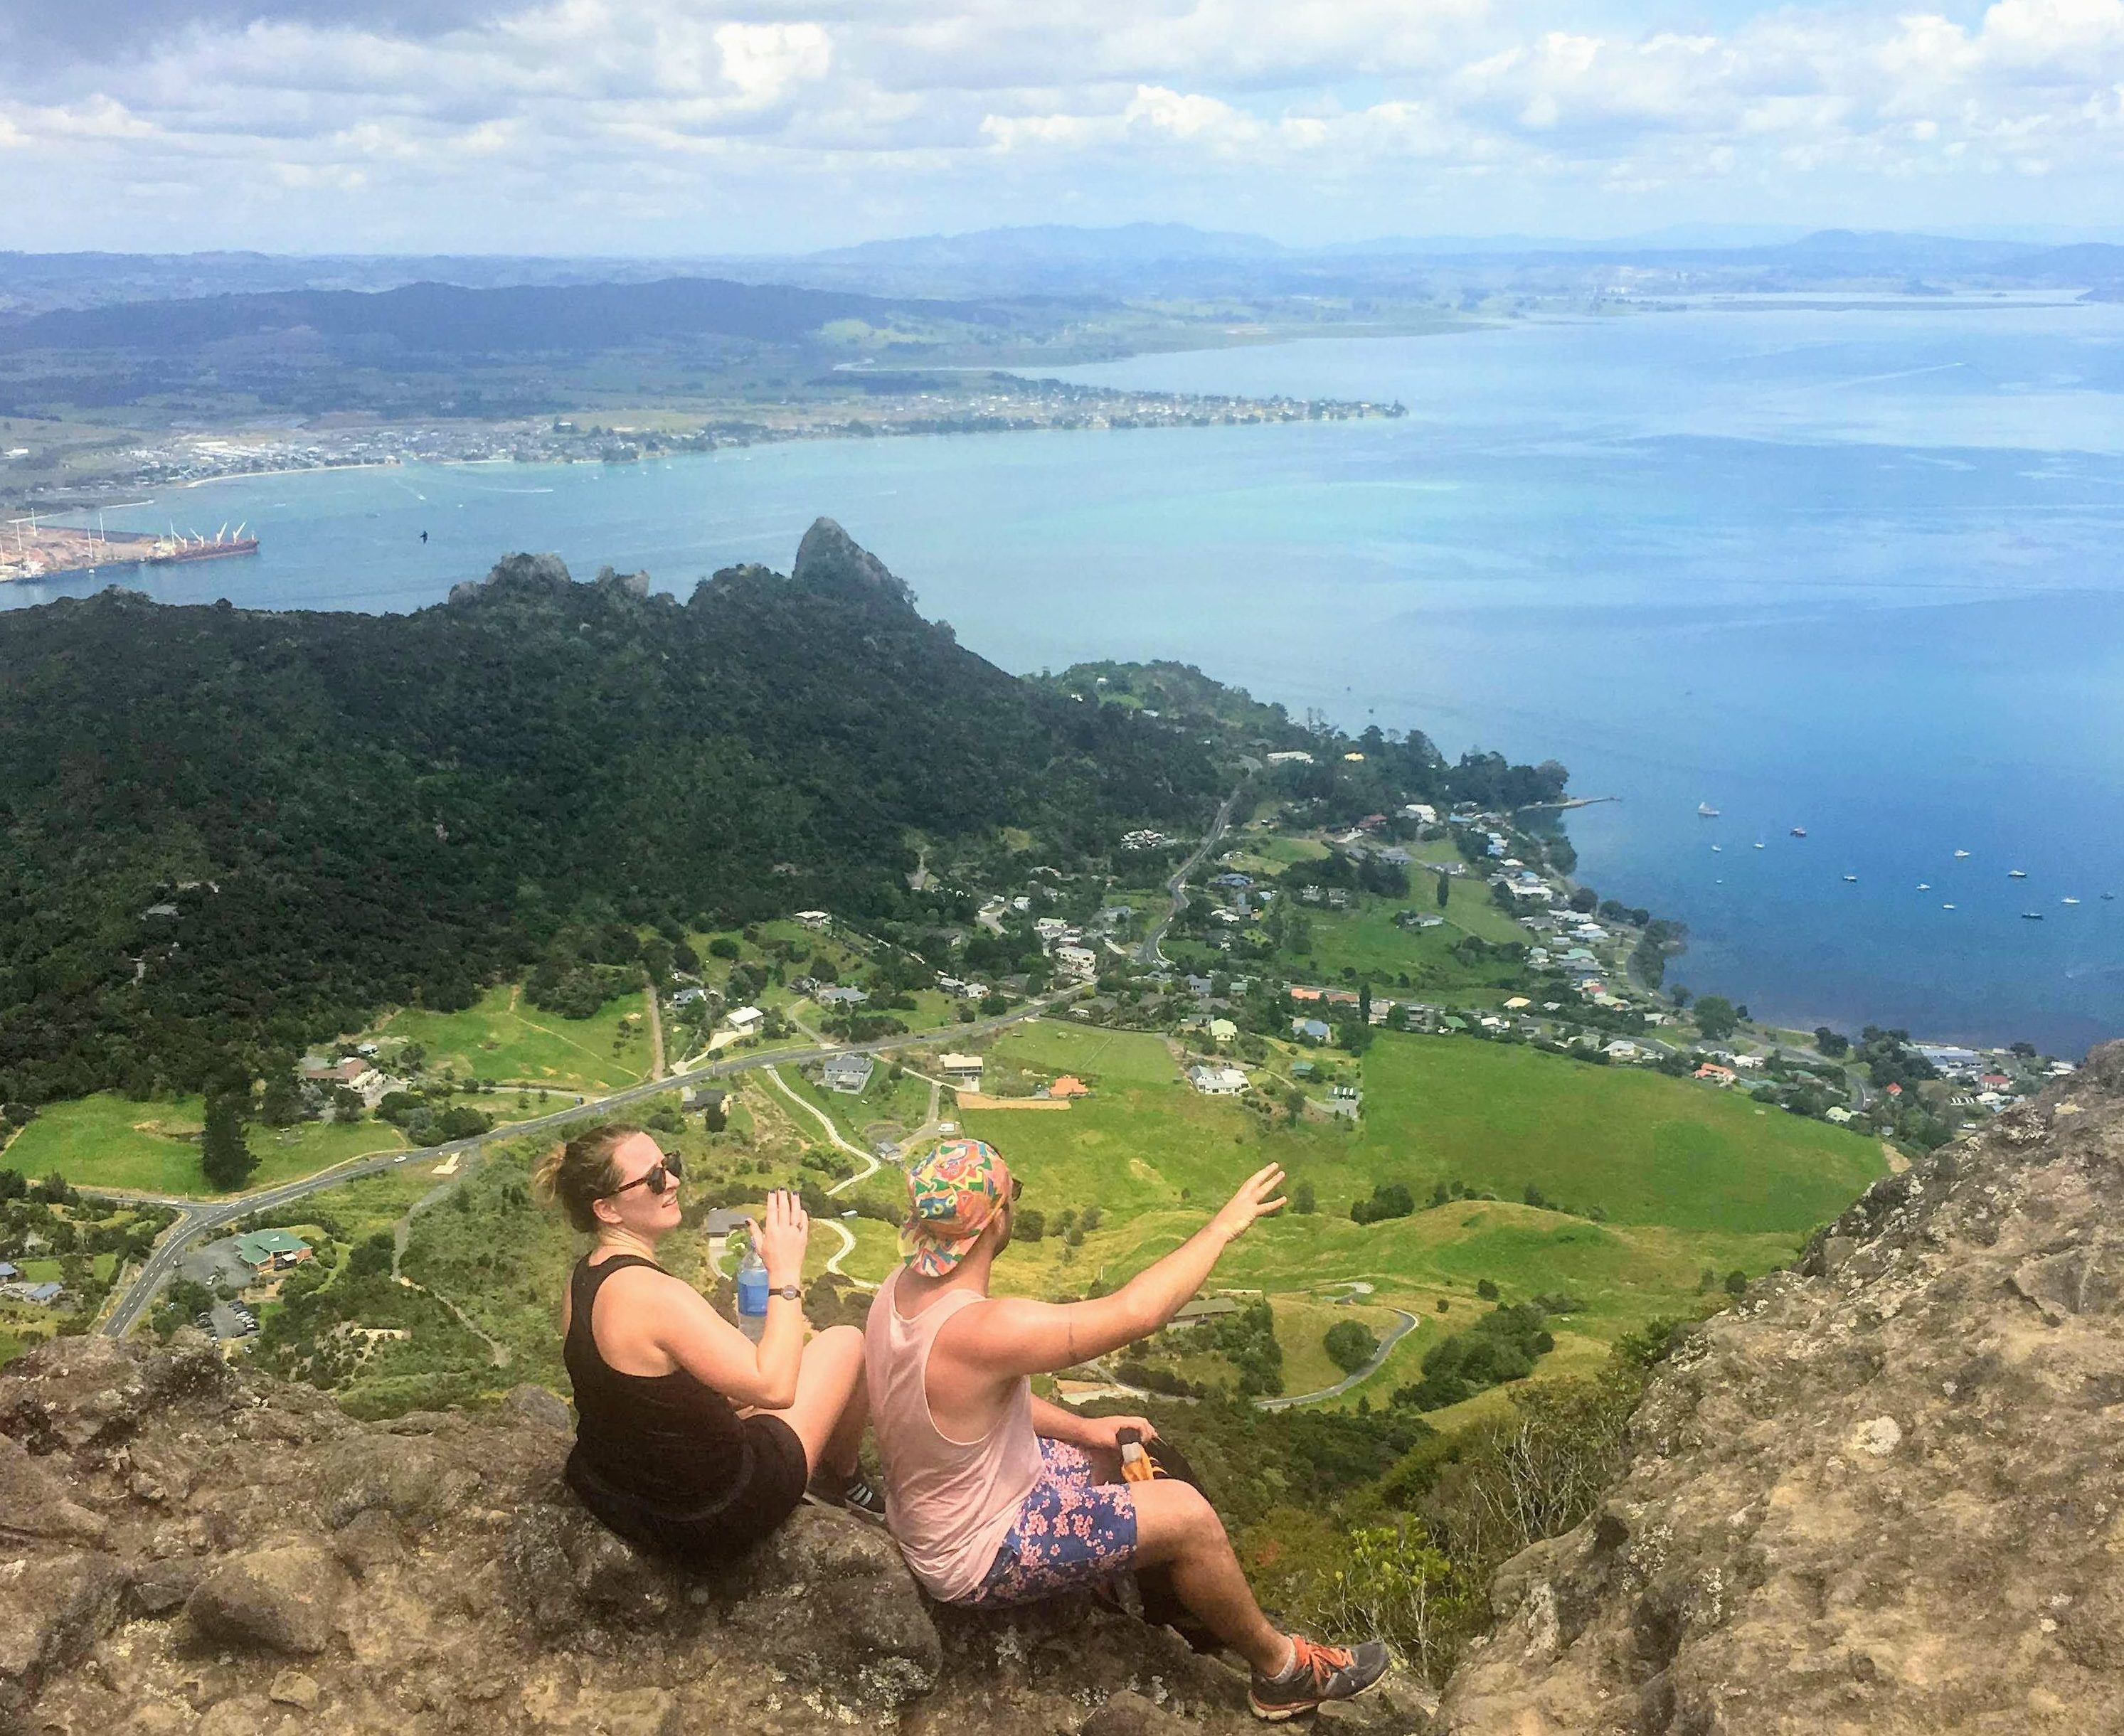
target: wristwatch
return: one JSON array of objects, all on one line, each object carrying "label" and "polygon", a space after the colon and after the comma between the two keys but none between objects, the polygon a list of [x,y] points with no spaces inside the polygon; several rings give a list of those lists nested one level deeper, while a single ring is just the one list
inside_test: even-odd
[{"label": "wristwatch", "polygon": [[795,1283],[787,1283],[771,1289],[768,1293],[772,1297],[778,1297],[793,1302],[801,1302],[802,1293],[801,1286]]}]

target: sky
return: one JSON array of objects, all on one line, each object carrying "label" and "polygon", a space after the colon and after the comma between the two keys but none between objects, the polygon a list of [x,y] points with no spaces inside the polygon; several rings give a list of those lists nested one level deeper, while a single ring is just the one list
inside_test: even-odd
[{"label": "sky", "polygon": [[1703,223],[1969,231],[2027,225],[2104,232],[2124,225],[2124,0],[1772,6],[1696,0],[0,0],[0,248],[704,255],[801,251],[878,237],[1031,223],[1185,222],[1305,245],[1394,234],[1614,236]]}]

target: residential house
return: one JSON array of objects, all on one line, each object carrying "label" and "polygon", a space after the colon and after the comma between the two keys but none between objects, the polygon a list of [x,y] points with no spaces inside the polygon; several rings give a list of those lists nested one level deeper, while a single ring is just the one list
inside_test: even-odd
[{"label": "residential house", "polygon": [[1301,1040],[1315,1043],[1323,1043],[1328,1040],[1332,1030],[1324,1021],[1314,1019],[1294,1018],[1291,1022],[1292,1036]]},{"label": "residential house", "polygon": [[749,1214],[740,1208],[717,1208],[710,1210],[702,1221],[703,1233],[712,1241],[726,1238],[733,1233],[746,1228]]},{"label": "residential house", "polygon": [[329,1087],[343,1086],[363,1095],[382,1083],[382,1077],[368,1060],[355,1057],[329,1063],[315,1058],[304,1060],[301,1068],[301,1077],[306,1081]]},{"label": "residential house", "polygon": [[1376,860],[1384,865],[1405,868],[1412,866],[1414,859],[1409,852],[1398,847],[1393,847],[1376,852]]},{"label": "residential house", "polygon": [[1208,1096],[1224,1096],[1238,1095],[1247,1088],[1248,1079],[1245,1072],[1238,1067],[1227,1065],[1198,1065],[1189,1071],[1188,1080],[1198,1091]]},{"label": "residential house", "polygon": [[1069,1100],[1090,1095],[1090,1088],[1075,1076],[1064,1075],[1053,1081],[1046,1088],[1046,1095],[1050,1100]]},{"label": "residential house", "polygon": [[679,989],[672,997],[673,1007],[682,1009],[701,1003],[707,999],[707,992],[700,987],[688,987]]},{"label": "residential house", "polygon": [[1061,945],[1055,948],[1054,955],[1058,971],[1062,974],[1083,979],[1090,979],[1097,974],[1097,956],[1092,950],[1078,945]]},{"label": "residential house", "polygon": [[21,1276],[19,1268],[11,1262],[0,1260],[0,1282],[12,1281],[18,1279]]},{"label": "residential house", "polygon": [[757,1006],[746,1006],[735,1009],[726,1015],[725,1021],[729,1028],[742,1035],[757,1033],[764,1026],[764,1015]]},{"label": "residential house", "polygon": [[939,1056],[938,1067],[946,1081],[953,1086],[978,1092],[980,1087],[984,1064],[983,1058],[976,1054],[947,1053]]},{"label": "residential house", "polygon": [[56,1304],[65,1293],[63,1284],[54,1280],[31,1283],[16,1283],[7,1286],[4,1293],[9,1298],[40,1306],[49,1307]]},{"label": "residential house", "polygon": [[842,1053],[829,1057],[822,1068],[822,1081],[826,1088],[841,1093],[853,1095],[860,1093],[868,1086],[875,1067],[873,1058],[867,1054]]},{"label": "residential house", "polygon": [[832,919],[828,913],[821,910],[808,910],[795,913],[795,920],[809,930],[823,931],[828,927]]},{"label": "residential house", "polygon": [[1208,1028],[1212,1040],[1219,1043],[1229,1043],[1235,1040],[1238,1034],[1238,1029],[1234,1020],[1222,1017],[1210,1020]]},{"label": "residential house", "polygon": [[1309,752],[1300,750],[1277,750],[1268,753],[1266,756],[1267,762],[1273,765],[1296,763],[1313,764],[1313,758]]},{"label": "residential house", "polygon": [[1235,1299],[1228,1296],[1193,1299],[1179,1308],[1172,1317],[1173,1324],[1192,1324],[1205,1321],[1226,1317],[1239,1312],[1241,1304]]},{"label": "residential house", "polygon": [[1506,999],[1503,1004],[1506,1010],[1515,1011],[1527,1007],[1532,1004],[1529,997],[1523,996],[1515,996]]},{"label": "residential house", "polygon": [[1605,1051],[1612,1059],[1620,1061],[1633,1061],[1639,1058],[1642,1052],[1638,1045],[1626,1039],[1618,1039],[1605,1045]]},{"label": "residential house", "polygon": [[1409,804],[1403,806],[1398,811],[1400,818],[1424,825],[1436,824],[1438,819],[1434,806],[1422,804]]},{"label": "residential house", "polygon": [[1739,1069],[1744,1071],[1760,1071],[1765,1064],[1765,1058],[1760,1054],[1747,1053],[1739,1053],[1734,1057],[1734,1064]]},{"label": "residential house", "polygon": [[1735,1081],[1737,1076],[1733,1069],[1713,1063],[1707,1062],[1695,1069],[1692,1076],[1694,1079],[1712,1081],[1722,1087],[1730,1087]]},{"label": "residential house", "polygon": [[819,1005],[830,1010],[852,1010],[867,1004],[870,997],[864,989],[850,986],[831,985],[817,988],[813,997]]},{"label": "residential house", "polygon": [[1849,1124],[1854,1118],[1853,1111],[1843,1105],[1834,1105],[1825,1110],[1825,1119],[1839,1125]]},{"label": "residential house", "polygon": [[256,1272],[284,1269],[311,1260],[314,1254],[307,1241],[286,1229],[273,1228],[250,1232],[235,1238],[235,1250],[238,1258]]},{"label": "residential house", "polygon": [[1235,871],[1228,871],[1213,877],[1209,884],[1237,891],[1250,890],[1253,884],[1252,876]]}]

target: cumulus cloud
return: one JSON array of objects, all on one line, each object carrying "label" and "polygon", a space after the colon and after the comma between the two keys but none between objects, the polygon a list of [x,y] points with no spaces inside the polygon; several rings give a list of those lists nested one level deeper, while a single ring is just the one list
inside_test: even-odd
[{"label": "cumulus cloud", "polygon": [[[813,246],[909,227],[1178,216],[1315,236],[1398,228],[1616,227],[1642,219],[1765,214],[1905,223],[1919,185],[1943,219],[2073,218],[2089,186],[2113,185],[2124,147],[2124,0],[2003,0],[1964,12],[1769,8],[1713,30],[1642,30],[1559,0],[0,0],[0,143],[15,190],[1,223],[8,246],[125,245],[125,231],[150,217],[235,219],[261,246],[683,249]],[[2004,171],[2025,185],[1994,206],[1980,190]]]}]

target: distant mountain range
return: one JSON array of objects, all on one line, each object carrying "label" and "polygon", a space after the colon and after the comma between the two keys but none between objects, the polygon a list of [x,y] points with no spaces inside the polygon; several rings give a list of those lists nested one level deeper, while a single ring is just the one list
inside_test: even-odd
[{"label": "distant mountain range", "polygon": [[[1041,224],[874,241],[806,255],[664,260],[446,256],[298,256],[238,252],[170,255],[0,253],[0,321],[136,302],[247,301],[197,318],[255,332],[255,319],[316,314],[330,331],[429,312],[448,323],[462,308],[440,290],[638,289],[637,297],[521,298],[528,331],[606,317],[764,336],[808,321],[891,312],[802,301],[790,293],[957,302],[1034,298],[1286,297],[1346,294],[1415,299],[1506,286],[1548,293],[1600,286],[1616,267],[1640,267],[1672,289],[1795,290],[1910,286],[2058,289],[2124,293],[2124,246],[2098,238],[2061,243],[2052,238],[1697,224],[1610,241],[1509,236],[1389,236],[1305,248],[1243,232],[1146,222],[1101,228]],[[771,286],[787,306],[780,312],[740,292]],[[336,294],[352,299],[270,305],[267,298]],[[50,326],[45,331],[124,331],[120,326]]]}]

